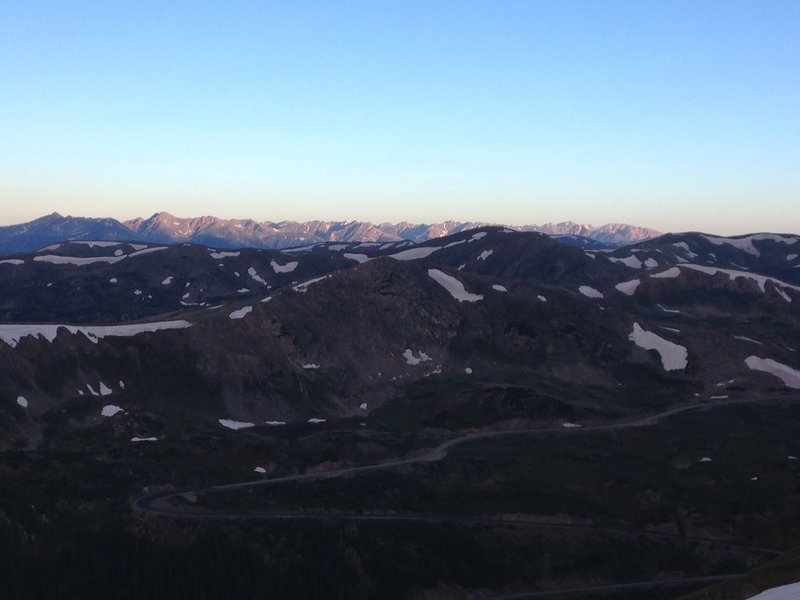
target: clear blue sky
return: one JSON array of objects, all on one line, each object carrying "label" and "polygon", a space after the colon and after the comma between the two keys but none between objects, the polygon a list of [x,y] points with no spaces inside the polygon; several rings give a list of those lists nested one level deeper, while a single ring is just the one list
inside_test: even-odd
[{"label": "clear blue sky", "polygon": [[0,224],[19,222],[49,213],[128,218],[165,210],[183,217],[206,214],[262,220],[351,219],[398,221],[478,220],[518,224],[573,220],[587,223],[626,222],[667,230],[703,230],[726,234],[758,230],[800,232],[800,4],[799,0],[459,1],[376,0],[359,2],[73,1],[10,0],[0,9]]}]

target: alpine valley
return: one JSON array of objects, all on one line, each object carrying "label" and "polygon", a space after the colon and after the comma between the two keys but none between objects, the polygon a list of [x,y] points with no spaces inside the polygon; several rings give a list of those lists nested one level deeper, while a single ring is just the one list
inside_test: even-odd
[{"label": "alpine valley", "polygon": [[550,226],[546,233],[470,223],[376,225],[358,222],[268,223],[159,215],[127,222],[53,215],[0,232],[0,415],[0,587],[5,598],[677,598],[742,598],[800,578],[800,437],[800,235],[766,233],[729,237],[697,233],[665,234],[630,226]]}]

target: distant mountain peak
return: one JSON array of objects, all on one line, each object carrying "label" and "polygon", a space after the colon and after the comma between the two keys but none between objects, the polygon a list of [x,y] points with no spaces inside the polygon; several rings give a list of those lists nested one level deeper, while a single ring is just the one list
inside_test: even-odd
[{"label": "distant mountain peak", "polygon": [[[186,218],[162,211],[145,218],[135,218],[122,223],[110,218],[65,217],[56,212],[28,223],[0,228],[0,252],[31,251],[54,243],[72,240],[121,240],[160,243],[195,243],[224,248],[252,247],[277,249],[314,243],[337,242],[389,242],[406,240],[417,243],[495,224],[483,222],[464,222],[449,220],[437,223],[423,224],[406,222],[376,224],[366,221],[349,220],[333,221],[314,220],[302,222],[287,220],[276,222],[268,221],[258,222],[251,219],[226,219],[208,215]],[[661,235],[656,230],[625,224],[612,223],[597,227],[565,221],[557,224],[514,226],[509,228],[521,231],[535,231],[551,235],[566,235],[587,237],[612,246],[630,244]]]}]

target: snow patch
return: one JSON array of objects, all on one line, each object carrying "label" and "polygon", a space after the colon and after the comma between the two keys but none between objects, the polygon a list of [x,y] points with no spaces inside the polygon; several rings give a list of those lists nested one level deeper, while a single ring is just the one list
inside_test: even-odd
[{"label": "snow patch", "polygon": [[659,265],[659,263],[656,259],[652,258],[647,258],[644,262],[644,266],[649,269],[652,268],[657,268]]},{"label": "snow patch", "polygon": [[4,260],[0,260],[0,264],[4,264],[19,265],[24,264],[24,260],[16,259],[6,259]]},{"label": "snow patch", "polygon": [[18,396],[16,400],[17,404],[21,407],[23,408],[27,408],[28,406],[28,401],[25,397],[21,396]]},{"label": "snow patch", "polygon": [[243,318],[253,310],[253,306],[246,306],[234,311],[229,314],[229,318],[233,320],[237,320]]},{"label": "snow patch", "polygon": [[787,387],[795,389],[800,389],[800,371],[768,358],[761,358],[751,354],[745,361],[746,365],[751,369],[766,372],[780,379]]},{"label": "snow patch", "polygon": [[100,412],[103,417],[112,417],[117,414],[125,411],[121,407],[114,405],[105,405]]},{"label": "snow patch", "polygon": [[423,362],[433,360],[424,352],[419,350],[417,358],[414,356],[414,352],[410,349],[406,349],[402,355],[406,360],[407,364],[412,365],[417,365]]},{"label": "snow patch", "polygon": [[629,268],[640,269],[642,268],[642,261],[637,257],[633,255],[623,258],[617,258],[609,256],[609,260],[616,263],[621,263],[629,267]]},{"label": "snow patch", "polygon": [[325,279],[329,277],[329,274],[324,276],[320,277],[309,280],[293,286],[293,290],[297,292],[304,293],[307,291],[308,287]]},{"label": "snow patch", "polygon": [[413,248],[389,255],[389,258],[404,261],[422,259],[441,249],[437,246],[429,246],[427,247],[421,247]]},{"label": "snow patch", "polygon": [[452,297],[460,302],[476,302],[483,299],[483,295],[473,294],[466,291],[464,285],[457,279],[437,269],[428,269],[428,275],[448,291]]},{"label": "snow patch", "polygon": [[310,370],[319,369],[321,365],[314,363],[307,363],[302,365],[303,370],[304,369],[312,369]]},{"label": "snow patch", "polygon": [[45,255],[43,256],[36,256],[32,259],[37,262],[43,262],[53,264],[69,264],[81,266],[103,262],[111,264],[124,260],[125,256],[113,257],[74,257],[54,255]]},{"label": "snow patch", "polygon": [[171,321],[107,326],[78,326],[58,324],[0,324],[0,339],[12,347],[16,347],[20,340],[25,337],[41,337],[52,343],[56,337],[60,329],[66,329],[69,333],[74,335],[80,333],[96,344],[99,339],[106,337],[128,337],[147,332],[153,332],[162,330],[179,329],[187,328],[193,326],[188,321],[182,320]]},{"label": "snow patch", "polygon": [[660,303],[656,305],[664,312],[674,314],[680,314],[681,312],[680,310],[676,309],[671,309],[667,308],[661,304]]},{"label": "snow patch", "polygon": [[222,251],[220,252],[211,252],[210,255],[212,258],[218,260],[226,258],[236,257],[240,257],[240,252],[236,251],[237,252]]},{"label": "snow patch", "polygon": [[604,294],[598,290],[590,286],[583,285],[578,288],[578,291],[583,295],[590,298],[604,298]]},{"label": "snow patch", "polygon": [[659,279],[664,278],[677,278],[680,274],[680,268],[676,267],[672,267],[664,271],[651,275],[651,277]]},{"label": "snow patch", "polygon": [[673,244],[673,246],[683,250],[683,254],[687,256],[692,259],[698,256],[696,253],[692,252],[690,248],[686,242],[678,242]]},{"label": "snow patch", "polygon": [[635,279],[629,281],[620,283],[615,286],[616,289],[626,295],[631,296],[633,295],[640,284],[640,279]]},{"label": "snow patch", "polygon": [[268,283],[259,275],[254,267],[249,267],[248,272],[249,276],[254,280],[262,284],[266,285]]},{"label": "snow patch", "polygon": [[[121,245],[121,242],[111,241],[82,240],[72,240],[67,243],[74,244],[85,245],[91,248],[98,247],[106,248],[113,247]],[[57,248],[61,246],[61,244],[59,244],[54,247]],[[49,247],[49,249],[54,249],[53,247]]]},{"label": "snow patch", "polygon": [[369,405],[365,402],[359,405],[359,408],[362,410],[367,410],[368,406]]},{"label": "snow patch", "polygon": [[160,283],[163,285],[171,285],[174,280],[174,276],[168,276]]},{"label": "snow patch", "polygon": [[266,421],[266,425],[273,426],[279,426],[286,425],[286,421],[280,421],[272,420],[270,421]]},{"label": "snow patch", "polygon": [[480,232],[476,233],[471,236],[470,242],[479,240],[483,238],[487,235],[487,232],[483,231],[485,232]]},{"label": "snow patch", "polygon": [[737,339],[753,343],[760,345],[764,344],[761,342],[745,336],[732,336],[736,339]]},{"label": "snow patch", "polygon": [[130,442],[136,443],[141,442],[153,442],[158,441],[158,437],[132,437],[131,439],[130,437]]},{"label": "snow patch", "polygon": [[662,338],[654,333],[642,329],[638,323],[634,323],[632,333],[627,337],[636,345],[646,350],[656,350],[661,358],[663,368],[667,371],[685,369],[687,365],[688,352],[686,348]]},{"label": "snow patch", "polygon": [[361,264],[367,262],[371,260],[367,255],[363,254],[348,253],[344,253],[343,256],[348,259],[353,260]]},{"label": "snow patch", "polygon": [[466,367],[464,370],[466,374],[471,374],[473,373],[473,369],[469,367]]},{"label": "snow patch", "polygon": [[[749,598],[748,600],[795,600],[800,597],[800,582],[799,582],[769,589]],[[753,478],[752,480],[757,480],[757,478]]]},{"label": "snow patch", "polygon": [[107,396],[112,394],[112,391],[104,382],[100,381],[99,383],[99,387],[100,395],[103,396]]},{"label": "snow patch", "polygon": [[701,236],[711,243],[718,246],[725,245],[729,245],[740,250],[757,257],[760,256],[760,251],[754,246],[753,241],[770,240],[778,243],[789,244],[793,244],[797,241],[797,237],[790,237],[773,234],[756,234],[738,238],[730,238],[710,236],[707,235]]},{"label": "snow patch", "polygon": [[508,292],[507,288],[505,286],[497,284],[493,284],[492,287],[495,291],[504,292]]},{"label": "snow patch", "polygon": [[484,261],[490,256],[493,254],[493,250],[487,250],[485,251],[484,251],[478,256],[478,260],[480,260]]},{"label": "snow patch", "polygon": [[659,326],[659,328],[675,333],[680,333],[680,330],[675,328],[663,326]]},{"label": "snow patch", "polygon": [[244,422],[226,419],[219,419],[218,421],[221,426],[231,429],[236,430],[253,427],[256,425],[250,422]]},{"label": "snow patch", "polygon": [[291,272],[295,270],[299,263],[298,261],[290,261],[283,265],[280,264],[274,260],[271,260],[270,264],[273,269],[274,273],[287,273]]},{"label": "snow patch", "polygon": [[309,418],[306,422],[313,424],[317,424],[326,422],[326,419],[318,418]]},{"label": "snow patch", "polygon": [[[800,287],[792,285],[771,277],[747,272],[693,264],[684,264],[683,267],[711,275],[723,274],[728,276],[732,280],[740,278],[748,279],[754,282],[758,285],[762,292],[766,292],[766,282],[772,283],[776,290],[780,288],[791,289],[800,292]],[[791,301],[789,297],[784,294],[783,297]]]},{"label": "snow patch", "polygon": [[161,247],[156,247],[148,248],[131,253],[127,258],[131,258],[143,255],[161,251],[168,249],[165,245]]},{"label": "snow patch", "polygon": [[568,429],[575,428],[580,428],[583,426],[581,425],[576,423],[568,422],[563,422],[561,426]]},{"label": "snow patch", "polygon": [[253,471],[260,474],[264,474],[267,472],[265,468],[260,466],[258,466],[254,468]]}]

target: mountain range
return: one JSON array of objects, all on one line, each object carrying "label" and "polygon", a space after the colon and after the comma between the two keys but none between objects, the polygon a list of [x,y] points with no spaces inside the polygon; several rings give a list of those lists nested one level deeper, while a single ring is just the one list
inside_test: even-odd
[{"label": "mountain range", "polygon": [[[0,252],[29,252],[54,243],[72,240],[115,240],[154,243],[194,243],[223,248],[241,248],[245,247],[278,249],[313,243],[336,242],[384,242],[408,240],[417,243],[487,225],[488,223],[447,221],[435,224],[389,223],[376,224],[359,221],[256,222],[252,220],[224,219],[211,216],[192,218],[179,218],[161,211],[146,219],[138,218],[122,222],[109,218],[91,218],[64,216],[54,213],[24,224],[0,227]],[[648,228],[622,224],[608,224],[601,227],[564,222],[559,224],[529,225],[511,228],[520,231],[538,231],[549,235],[570,236],[579,245],[601,248],[610,248],[658,236],[659,232]]]}]

